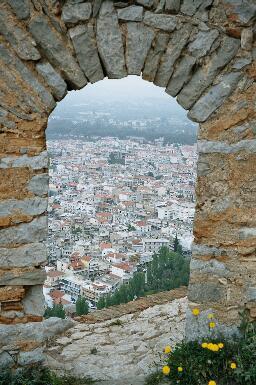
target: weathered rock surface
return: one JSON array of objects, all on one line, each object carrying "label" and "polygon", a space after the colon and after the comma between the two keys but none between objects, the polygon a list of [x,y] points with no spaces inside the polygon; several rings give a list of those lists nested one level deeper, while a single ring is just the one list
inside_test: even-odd
[{"label": "weathered rock surface", "polygon": [[199,98],[204,90],[212,83],[215,77],[224,66],[234,57],[238,50],[239,46],[239,40],[229,37],[225,37],[221,46],[216,53],[214,53],[208,63],[204,66],[198,69],[198,70],[194,75],[189,83],[184,87],[180,93],[177,98],[178,103],[182,105],[185,109],[189,109]]},{"label": "weathered rock surface", "polygon": [[126,50],[126,63],[129,76],[130,75],[140,75],[149,50],[151,46],[154,36],[154,31],[150,28],[140,23],[136,23],[128,22],[127,25]]},{"label": "weathered rock surface", "polygon": [[20,267],[39,266],[43,263],[45,263],[47,259],[47,250],[45,245],[41,243],[32,243],[30,244],[13,248],[0,248],[0,266],[3,268]]},{"label": "weathered rock surface", "polygon": [[7,0],[8,3],[11,7],[15,13],[19,20],[20,19],[27,19],[30,15],[30,9],[29,0],[23,0],[21,4],[20,0]]},{"label": "weathered rock surface", "polygon": [[199,58],[206,55],[210,50],[212,45],[219,35],[219,34],[218,30],[212,29],[214,30],[204,31],[199,31],[195,38],[195,40],[189,44],[188,49],[189,52],[194,56],[198,58]]},{"label": "weathered rock surface", "polygon": [[74,58],[68,48],[64,43],[63,39],[59,33],[56,30],[54,31],[46,17],[42,16],[36,16],[30,21],[29,26],[30,31],[40,48],[44,53],[46,57],[53,66],[57,66],[61,71],[63,75],[65,80],[71,84],[76,89],[82,88],[87,82],[84,76],[82,71],[76,62]]},{"label": "weathered rock surface", "polygon": [[102,61],[106,69],[107,74],[109,78],[121,78],[126,76],[125,62],[124,57],[124,51],[121,32],[118,22],[117,15],[111,1],[108,0],[103,2],[100,10],[99,15],[97,22],[97,41],[99,53]]},{"label": "weathered rock surface", "polygon": [[48,174],[44,173],[45,174],[38,174],[32,177],[28,184],[27,189],[31,192],[38,196],[42,196],[47,195],[48,192],[49,178]]},{"label": "weathered rock surface", "polygon": [[34,170],[38,170],[43,169],[48,167],[48,156],[46,151],[45,151],[40,154],[41,155],[33,156],[23,155],[19,157],[18,156],[14,157],[8,157],[0,159],[0,168],[15,168],[28,167],[33,169]]},{"label": "weathered rock surface", "polygon": [[[66,370],[75,375],[81,376],[85,373],[93,379],[102,381],[103,385],[109,382],[123,384],[135,384],[142,383],[146,376],[155,370],[160,363],[159,355],[167,344],[173,346],[183,338],[185,325],[185,313],[187,305],[186,298],[181,298],[165,304],[155,305],[137,313],[135,312],[105,321],[92,324],[78,324],[65,336],[57,339],[56,344],[47,351],[47,362],[50,367],[59,371]],[[93,348],[97,354],[91,353]],[[148,301],[144,297],[144,302]]]},{"label": "weathered rock surface", "polygon": [[180,9],[181,1],[179,0],[165,0],[165,10],[169,12],[176,13],[178,13]]},{"label": "weathered rock surface", "polygon": [[41,62],[36,65],[36,68],[38,72],[44,79],[48,85],[52,90],[52,92],[54,96],[57,100],[60,100],[66,95],[67,91],[67,85],[61,76],[55,70],[49,62]]},{"label": "weathered rock surface", "polygon": [[129,21],[142,21],[143,15],[143,7],[139,6],[135,6],[134,5],[121,9],[118,10],[118,17],[120,20]]},{"label": "weathered rock surface", "polygon": [[166,89],[166,92],[172,96],[176,96],[181,89],[188,81],[190,77],[191,71],[196,62],[196,58],[192,57],[193,56],[185,55],[187,56],[182,57],[181,61],[178,63],[177,68],[174,72],[170,80]]},{"label": "weathered rock surface", "polygon": [[96,37],[94,32],[94,28],[92,24],[88,24],[86,25],[80,25],[69,30],[69,33],[73,43],[80,66],[84,73],[91,83],[101,80],[104,78],[103,72],[98,53],[96,42]]},{"label": "weathered rock surface", "polygon": [[177,24],[177,20],[175,16],[162,14],[156,14],[152,12],[148,11],[146,11],[143,21],[145,24],[150,26],[151,27],[157,28],[168,32],[171,32],[176,28]]},{"label": "weathered rock surface", "polygon": [[238,82],[241,77],[241,73],[231,73],[223,76],[220,83],[211,87],[209,91],[199,99],[190,111],[188,115],[191,119],[196,121],[201,122],[205,121],[218,107],[222,105],[224,101],[231,93],[234,89]]},{"label": "weathered rock surface", "polygon": [[185,25],[179,30],[174,32],[165,52],[162,57],[158,68],[154,82],[157,86],[166,87],[173,72],[174,68],[174,64],[181,54],[181,53],[187,42],[192,29],[191,25]]},{"label": "weathered rock surface", "polygon": [[62,10],[62,18],[65,23],[76,23],[80,21],[84,21],[89,19],[91,15],[92,9],[91,3],[87,2],[89,3],[69,3],[65,4]]},{"label": "weathered rock surface", "polygon": [[48,198],[43,198],[37,197],[35,198],[30,198],[23,200],[9,199],[11,200],[0,201],[0,218],[5,216],[12,215],[16,213],[19,213],[32,216],[39,215],[43,213],[47,210]]}]

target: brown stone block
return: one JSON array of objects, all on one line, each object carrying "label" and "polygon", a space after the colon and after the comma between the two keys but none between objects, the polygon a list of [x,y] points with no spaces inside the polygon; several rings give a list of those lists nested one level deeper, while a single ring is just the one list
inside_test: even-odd
[{"label": "brown stone block", "polygon": [[27,185],[29,181],[33,175],[32,171],[27,168],[12,168],[8,169],[0,169],[0,199],[9,199],[13,198],[20,199],[33,195],[27,191]]},{"label": "brown stone block", "polygon": [[1,305],[1,310],[4,311],[22,311],[23,309],[23,307],[21,303],[16,301],[17,302],[2,302]]},{"label": "brown stone block", "polygon": [[25,293],[25,288],[24,290],[23,286],[7,286],[3,287],[0,287],[0,302],[15,301],[19,301],[23,298]]}]

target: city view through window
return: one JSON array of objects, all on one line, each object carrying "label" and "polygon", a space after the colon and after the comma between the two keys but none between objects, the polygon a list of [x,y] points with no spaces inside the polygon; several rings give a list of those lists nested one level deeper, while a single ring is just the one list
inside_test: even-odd
[{"label": "city view through window", "polygon": [[130,76],[121,80],[106,80],[87,86],[83,90],[69,93],[53,112],[49,120],[47,132],[47,144],[50,161],[50,172],[48,214],[48,252],[47,279],[44,286],[46,305],[46,316],[82,315],[94,310],[134,300],[141,296],[171,289],[188,283],[195,201],[195,186],[197,156],[196,147],[197,125],[186,118],[186,111],[181,108],[178,103],[161,89],[135,76]]}]

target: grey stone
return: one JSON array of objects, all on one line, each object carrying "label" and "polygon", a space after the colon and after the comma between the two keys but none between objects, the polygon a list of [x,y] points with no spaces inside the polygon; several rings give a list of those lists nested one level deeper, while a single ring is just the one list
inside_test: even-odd
[{"label": "grey stone", "polygon": [[180,0],[165,0],[165,10],[171,12],[178,13],[180,9]]},{"label": "grey stone", "polygon": [[240,58],[236,59],[232,65],[233,70],[234,69],[239,69],[237,70],[241,69],[247,65],[251,63],[252,60],[251,57],[243,57],[245,58]]},{"label": "grey stone", "polygon": [[192,271],[196,270],[197,271],[201,274],[209,274],[212,276],[224,277],[226,278],[230,276],[230,272],[229,271],[224,264],[214,259],[208,261],[204,261],[197,259],[193,258],[191,261],[190,266],[190,270]]},{"label": "grey stone", "polygon": [[141,5],[147,8],[147,7],[150,8],[153,6],[154,2],[154,0],[136,0],[136,3]]},{"label": "grey stone", "polygon": [[256,228],[243,227],[239,229],[239,239],[240,239],[244,240],[242,239],[254,238],[256,235]]},{"label": "grey stone", "polygon": [[188,84],[184,87],[180,93],[177,98],[178,103],[186,109],[189,109],[199,98],[203,92],[213,81],[215,77],[224,66],[234,57],[238,50],[239,46],[239,40],[226,36],[225,36],[222,43],[221,47],[211,57],[208,63],[198,69]]},{"label": "grey stone", "polygon": [[252,28],[244,28],[241,33],[241,47],[242,49],[250,51],[252,49],[253,39],[253,32]]},{"label": "grey stone", "polygon": [[204,10],[204,9],[212,4],[213,0],[184,0],[181,6],[181,12],[187,15],[191,16],[195,14],[196,12]]},{"label": "grey stone", "polygon": [[216,109],[222,105],[224,101],[232,92],[235,88],[242,74],[234,72],[236,73],[230,73],[223,76],[220,83],[211,87],[209,91],[199,99],[193,107],[188,114],[188,117],[193,120],[198,122],[202,122],[206,120]]},{"label": "grey stone", "polygon": [[0,9],[0,32],[6,39],[11,45],[17,53],[20,58],[24,60],[37,60],[40,58],[40,54],[35,47],[35,43],[31,37],[27,32],[16,25],[9,22],[11,13],[7,12],[8,11],[4,9]]},{"label": "grey stone", "polygon": [[197,164],[197,176],[205,176],[209,174],[211,169],[209,163],[205,161],[199,160]]},{"label": "grey stone", "polygon": [[47,110],[52,110],[56,104],[52,96],[48,91],[37,79],[27,66],[23,62],[4,46],[4,44],[0,44],[0,54],[1,58],[10,70],[13,68],[21,75],[23,79],[38,95],[42,102],[42,106],[43,105],[47,106]]},{"label": "grey stone", "polygon": [[92,12],[92,8],[91,3],[87,2],[88,3],[69,3],[65,4],[62,10],[62,18],[65,23],[71,23],[73,24],[79,22],[77,21],[82,21],[89,20],[90,17]]},{"label": "grey stone", "polygon": [[4,351],[0,353],[0,369],[5,369],[7,368],[15,365],[15,361],[11,354],[5,351]]},{"label": "grey stone", "polygon": [[10,344],[10,340],[12,343],[12,345],[17,346],[18,343],[22,341],[26,342],[28,341],[36,341],[39,343],[43,343],[48,339],[62,333],[67,330],[75,324],[73,320],[67,319],[63,320],[59,318],[53,317],[41,322],[32,322],[24,324],[18,324],[13,327],[13,325],[0,325],[0,347],[2,347]]},{"label": "grey stone", "polygon": [[153,81],[155,77],[158,67],[160,59],[165,50],[167,46],[167,44],[170,38],[168,34],[164,33],[158,33],[154,43],[150,50],[146,59],[146,60],[143,71],[143,79],[145,79],[149,81]]},{"label": "grey stone", "polygon": [[45,357],[43,353],[43,348],[41,347],[39,347],[31,351],[23,351],[19,353],[18,361],[18,365],[23,366],[27,366],[38,363],[42,363],[45,359]]},{"label": "grey stone", "polygon": [[195,38],[195,40],[190,43],[188,47],[188,51],[194,56],[197,58],[199,58],[206,55],[210,50],[212,46],[212,45],[219,35],[219,33],[217,30],[213,29],[214,30],[204,31],[199,31]]},{"label": "grey stone", "polygon": [[86,79],[82,71],[76,62],[70,51],[68,49],[66,44],[65,46],[62,36],[58,32],[51,27],[46,17],[40,15],[35,17],[30,21],[29,25],[29,29],[37,43],[40,47],[51,64],[58,67],[62,73],[65,80],[70,84],[76,89],[79,89],[86,85],[87,83]]},{"label": "grey stone", "polygon": [[31,192],[38,196],[42,196],[47,195],[48,191],[49,178],[48,174],[44,173],[45,174],[38,174],[32,177],[28,184],[27,189]]},{"label": "grey stone", "polygon": [[43,316],[44,312],[45,301],[43,291],[43,286],[41,285],[30,286],[26,291],[26,295],[22,300],[23,310],[26,314],[39,316]]},{"label": "grey stone", "polygon": [[146,11],[143,20],[144,24],[148,25],[151,27],[157,28],[168,32],[171,32],[176,28],[177,24],[177,20],[176,16],[170,15],[160,14],[156,14],[152,12],[148,11]]},{"label": "grey stone", "polygon": [[1,272],[0,277],[0,285],[24,285],[28,286],[33,285],[43,285],[44,282],[46,278],[46,274],[44,270],[37,268],[33,268],[35,269],[31,269],[28,271],[21,271],[16,269],[10,270],[4,270],[4,272]]},{"label": "grey stone", "polygon": [[192,247],[192,251],[193,255],[202,256],[210,256],[217,257],[223,255],[227,255],[227,251],[221,248],[218,248],[211,246],[202,245],[193,243]]},{"label": "grey stone", "polygon": [[19,19],[24,20],[22,19],[27,19],[30,15],[30,9],[29,0],[23,0],[22,2],[19,0],[7,0],[9,5],[10,5],[14,12],[18,18]]},{"label": "grey stone", "polygon": [[35,266],[39,266],[47,261],[47,250],[46,246],[42,243],[32,243],[30,244],[21,246],[13,248],[0,248],[0,266],[3,268],[14,268]]},{"label": "grey stone", "polygon": [[215,303],[221,302],[225,297],[225,293],[226,289],[217,282],[215,283],[209,282],[201,283],[197,283],[190,284],[189,289],[189,300],[193,302],[206,303],[212,302]]},{"label": "grey stone", "polygon": [[239,23],[240,24],[245,25],[251,22],[255,16],[256,14],[256,5],[254,0],[223,0],[222,2],[225,8],[225,10],[228,16],[229,16],[233,19],[235,18]]},{"label": "grey stone", "polygon": [[247,289],[246,296],[247,301],[256,301],[256,287],[250,287]]},{"label": "grey stone", "polygon": [[188,81],[190,77],[192,69],[196,62],[196,58],[192,56],[186,55],[180,60],[170,80],[166,89],[167,94],[171,95],[172,97],[176,96],[181,89]]},{"label": "grey stone", "polygon": [[126,53],[126,62],[128,74],[136,75],[140,75],[145,61],[153,40],[154,36],[154,31],[150,28],[140,23],[127,22]]},{"label": "grey stone", "polygon": [[19,213],[32,216],[39,215],[43,213],[47,210],[48,198],[34,197],[36,198],[27,198],[22,200],[14,199],[4,200],[0,201],[0,217],[3,217],[17,214]]},{"label": "grey stone", "polygon": [[179,57],[188,40],[193,27],[189,24],[185,24],[180,30],[174,32],[170,41],[167,46],[166,52],[162,56],[156,76],[154,82],[157,86],[166,87],[172,74],[174,69],[174,65],[176,61]]},{"label": "grey stone", "polygon": [[108,0],[103,2],[99,14],[97,22],[97,43],[100,56],[109,78],[121,78],[127,75],[125,67],[124,53],[124,49],[122,39],[121,31],[119,27],[117,15],[111,1]]},{"label": "grey stone", "polygon": [[88,79],[92,83],[103,79],[104,77],[103,70],[100,61],[99,57],[96,43],[96,39],[94,30],[93,25],[89,24],[85,25],[80,25],[68,30],[73,43],[76,53],[79,64]]},{"label": "grey stone", "polygon": [[103,1],[104,0],[94,0],[93,5],[92,15],[94,19],[98,14],[101,6],[101,5]]},{"label": "grey stone", "polygon": [[35,65],[38,72],[44,79],[48,85],[51,89],[54,96],[57,100],[60,100],[66,95],[67,91],[67,85],[60,75],[55,70],[50,63],[46,62],[41,62]]},{"label": "grey stone", "polygon": [[28,243],[44,241],[47,235],[47,216],[42,216],[34,219],[28,223],[23,223],[16,226],[12,226],[8,228],[0,229],[0,245],[3,246],[10,244],[24,244]]},{"label": "grey stone", "polygon": [[128,21],[142,21],[143,15],[143,7],[139,6],[131,5],[131,6],[121,9],[120,8],[117,12],[118,14],[118,18],[121,20]]},{"label": "grey stone", "polygon": [[43,151],[43,152],[36,156],[30,156],[24,155],[17,157],[19,156],[12,156],[0,159],[0,168],[15,168],[28,167],[34,170],[39,170],[44,168],[48,168],[48,156],[47,151]]},{"label": "grey stone", "polygon": [[217,141],[212,141],[202,140],[198,141],[198,152],[201,153],[207,154],[208,153],[223,153],[228,154],[237,152],[241,151],[245,151],[251,153],[255,153],[256,151],[256,140],[254,139],[245,139],[233,144],[228,144],[227,142]]}]

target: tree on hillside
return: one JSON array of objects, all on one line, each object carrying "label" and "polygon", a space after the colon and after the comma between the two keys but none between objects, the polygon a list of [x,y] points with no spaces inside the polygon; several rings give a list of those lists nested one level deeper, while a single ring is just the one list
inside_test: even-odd
[{"label": "tree on hillside", "polygon": [[51,307],[47,307],[45,311],[44,316],[45,318],[56,317],[60,318],[65,319],[66,314],[62,304],[54,304],[52,308]]},{"label": "tree on hillside", "polygon": [[85,298],[86,297],[79,296],[76,302],[76,314],[79,316],[88,314],[89,310],[89,307],[87,302]]}]

